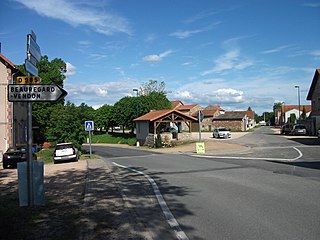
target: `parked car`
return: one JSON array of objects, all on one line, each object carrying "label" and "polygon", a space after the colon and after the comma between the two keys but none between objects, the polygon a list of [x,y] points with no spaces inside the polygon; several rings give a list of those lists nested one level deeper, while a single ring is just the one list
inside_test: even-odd
[{"label": "parked car", "polygon": [[56,144],[53,157],[54,163],[55,165],[57,162],[68,161],[78,161],[79,157],[79,152],[77,148],[75,147],[73,143],[58,143],[60,144]]},{"label": "parked car", "polygon": [[[3,155],[3,168],[5,169],[11,166],[17,167],[17,163],[27,161],[28,150],[27,147],[10,147]],[[37,156],[34,152],[33,155],[33,160],[37,160]]]},{"label": "parked car", "polygon": [[213,131],[213,137],[216,138],[230,138],[231,136],[230,130],[229,130],[226,128],[215,128]]},{"label": "parked car", "polygon": [[293,126],[291,133],[293,135],[306,135],[307,133],[306,127],[304,125],[300,124],[297,124]]},{"label": "parked car", "polygon": [[293,125],[291,124],[284,124],[281,128],[281,134],[286,134],[287,135],[291,133],[293,128]]}]

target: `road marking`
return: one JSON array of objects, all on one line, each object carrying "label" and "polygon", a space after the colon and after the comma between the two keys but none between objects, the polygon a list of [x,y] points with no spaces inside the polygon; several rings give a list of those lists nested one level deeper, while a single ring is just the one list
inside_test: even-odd
[{"label": "road marking", "polygon": [[299,153],[299,156],[295,158],[288,159],[278,158],[261,158],[255,157],[242,157],[236,156],[238,157],[232,156],[221,156],[203,155],[192,155],[190,156],[201,158],[212,158],[229,159],[235,159],[252,160],[259,160],[274,161],[278,161],[291,162],[295,161],[299,159],[303,156],[302,152],[297,148],[295,147],[291,147],[294,149]]},{"label": "road marking", "polygon": [[136,173],[138,173],[144,176],[148,180],[152,187],[156,197],[164,215],[165,215],[167,222],[172,229],[173,229],[177,238],[177,239],[182,240],[189,240],[189,239],[182,229],[180,228],[179,224],[171,212],[166,203],[155,181],[148,175],[141,171],[136,170],[132,168],[118,164],[114,162],[111,162],[115,165],[119,167],[127,169]]}]

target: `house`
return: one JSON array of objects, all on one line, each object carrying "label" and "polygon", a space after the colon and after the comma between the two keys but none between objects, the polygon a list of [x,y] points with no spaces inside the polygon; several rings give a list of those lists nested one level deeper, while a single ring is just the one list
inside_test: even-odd
[{"label": "house", "polygon": [[281,112],[281,118],[283,121],[283,123],[287,123],[292,113],[293,114],[294,114],[296,119],[298,120],[302,115],[305,110],[306,116],[307,117],[310,115],[311,111],[311,105],[300,105],[300,109],[299,110],[299,105],[282,105]]},{"label": "house", "polygon": [[[254,126],[252,126],[252,121],[254,121],[254,111],[226,111],[225,114],[222,114],[213,118],[212,122],[212,126],[215,128],[223,127],[238,131],[246,131]],[[253,120],[252,118],[253,115]]]},{"label": "house", "polygon": [[[212,122],[213,118],[218,116],[221,115],[219,110],[218,109],[214,109],[210,110],[204,109],[205,110],[201,110],[203,117],[202,121],[200,125],[201,125],[201,130],[208,131],[213,131],[214,128]],[[192,130],[194,131],[198,131],[199,129],[199,123],[193,123],[192,126]],[[192,116],[196,118],[198,118],[198,116],[199,110],[192,115]]]},{"label": "house", "polygon": [[[191,116],[195,116],[193,115],[198,112],[198,111],[203,109],[200,105],[196,104],[192,104],[188,105],[181,105],[174,109],[178,110],[178,111]],[[182,122],[181,125],[181,130],[183,130],[185,131],[189,129],[187,125],[186,124]]]},{"label": "house", "polygon": [[320,128],[320,69],[316,69],[307,97],[308,98],[306,99],[311,101],[311,112],[308,119],[310,122],[310,128],[309,130],[311,134],[315,135]]},{"label": "house", "polygon": [[2,54],[0,52],[0,96],[2,96],[0,100],[0,152],[4,152],[9,147],[21,144],[26,144],[25,131],[27,124],[27,107],[26,103],[20,102],[9,102],[7,98],[7,92],[8,84],[14,83],[17,76],[22,76],[22,74],[19,70],[15,68],[15,65]]},{"label": "house", "polygon": [[171,101],[172,107],[172,109],[175,109],[180,106],[184,105],[182,101],[178,100],[173,100],[175,101]]},{"label": "house", "polygon": [[[191,140],[191,124],[197,121],[197,119],[185,113],[179,111],[175,109],[168,109],[164,110],[155,110],[150,112],[135,119],[134,120],[136,124],[136,139],[141,145],[154,146],[157,133],[161,135],[162,139],[167,139],[167,141],[178,140]],[[181,132],[179,127],[177,127],[178,131],[170,132],[170,126],[173,124],[178,126],[183,122],[188,128],[188,132]]]},{"label": "house", "polygon": [[218,110],[220,114],[224,114],[225,112],[225,110],[223,109],[218,105],[209,104],[205,109],[206,110]]}]

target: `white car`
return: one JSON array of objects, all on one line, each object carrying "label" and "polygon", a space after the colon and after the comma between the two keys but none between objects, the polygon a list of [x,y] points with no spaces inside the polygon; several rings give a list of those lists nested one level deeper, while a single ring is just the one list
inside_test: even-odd
[{"label": "white car", "polygon": [[230,138],[231,136],[230,130],[229,130],[225,128],[215,128],[213,132],[213,137],[216,138]]},{"label": "white car", "polygon": [[53,157],[54,163],[56,163],[60,161],[69,161],[67,160],[74,161],[78,161],[79,157],[79,153],[77,148],[75,147],[73,143],[60,143],[58,144],[57,144],[54,151],[54,155]]}]

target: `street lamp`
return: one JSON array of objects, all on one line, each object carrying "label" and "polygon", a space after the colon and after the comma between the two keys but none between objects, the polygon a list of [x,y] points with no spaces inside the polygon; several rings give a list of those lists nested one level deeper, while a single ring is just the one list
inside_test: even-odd
[{"label": "street lamp", "polygon": [[138,117],[139,108],[138,105],[138,91],[139,93],[138,89],[133,89],[134,92],[136,92],[136,117]]},{"label": "street lamp", "polygon": [[300,120],[300,86],[297,85],[294,87],[298,89],[298,101],[299,111],[298,120]]}]

